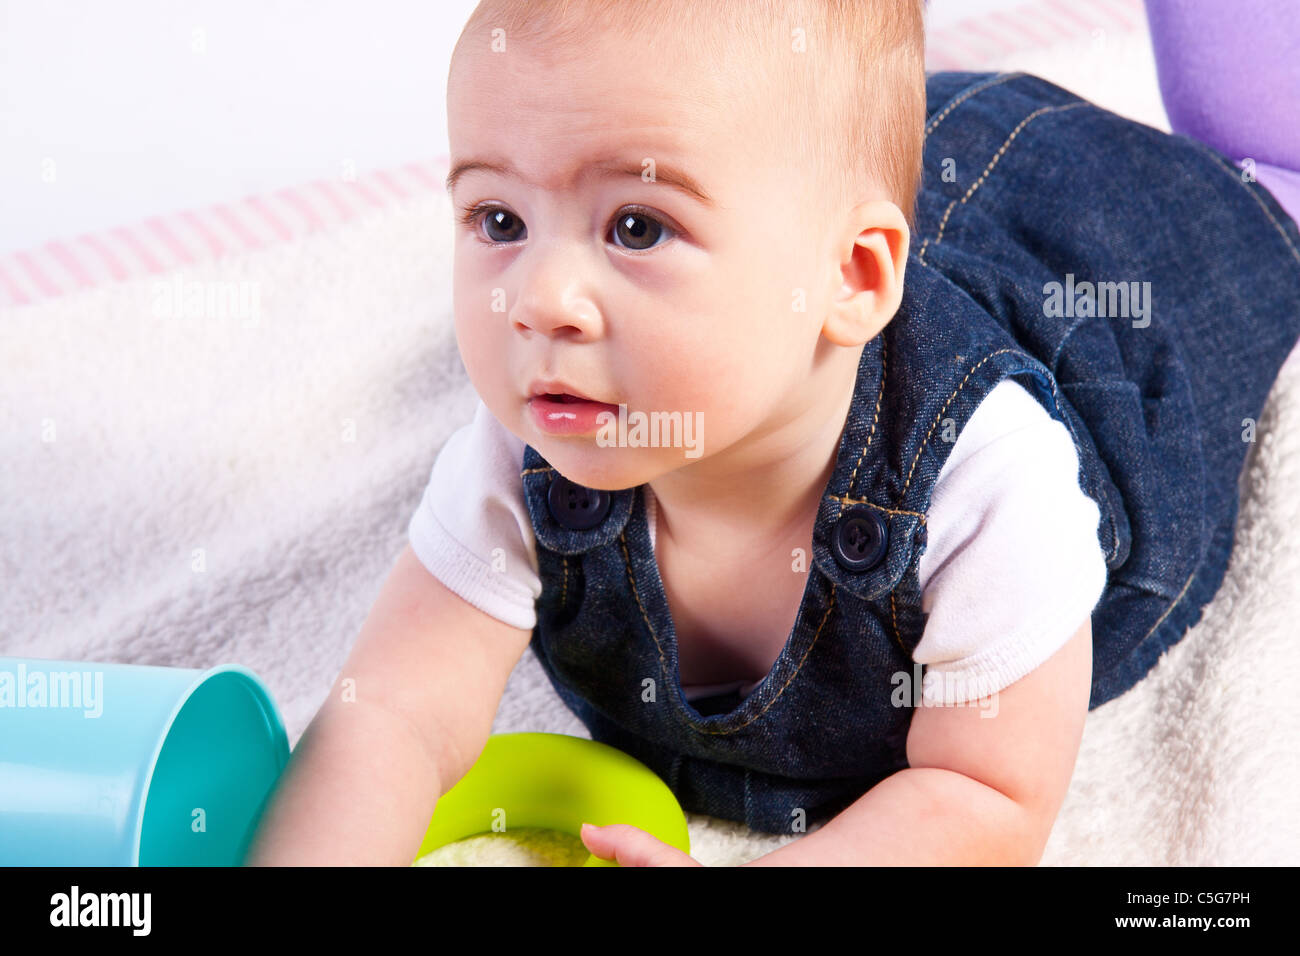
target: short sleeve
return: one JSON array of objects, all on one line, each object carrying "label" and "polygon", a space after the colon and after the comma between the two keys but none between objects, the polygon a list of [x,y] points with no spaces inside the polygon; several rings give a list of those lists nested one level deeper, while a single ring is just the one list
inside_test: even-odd
[{"label": "short sleeve", "polygon": [[440,449],[421,500],[408,525],[408,540],[421,563],[450,589],[478,609],[512,626],[530,629],[536,624],[535,602],[541,591],[534,533],[525,503],[520,473],[524,444],[495,419],[480,399],[472,422],[455,431]]},{"label": "short sleeve", "polygon": [[950,704],[972,701],[1007,687],[1049,659],[1087,620],[1106,586],[1107,570],[1098,535],[1099,508],[1078,484],[1079,461],[1071,435],[1019,383],[1006,378],[983,399],[961,433],[936,482],[927,518],[928,544],[918,567],[926,625],[912,658],[924,666],[923,701]]}]

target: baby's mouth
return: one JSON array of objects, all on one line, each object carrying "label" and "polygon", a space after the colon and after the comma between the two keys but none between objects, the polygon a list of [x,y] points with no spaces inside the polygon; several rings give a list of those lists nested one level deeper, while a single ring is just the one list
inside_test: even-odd
[{"label": "baby's mouth", "polygon": [[546,433],[560,435],[574,435],[587,434],[597,430],[607,423],[604,416],[618,415],[620,407],[567,393],[536,393],[528,403],[531,415],[535,423]]}]

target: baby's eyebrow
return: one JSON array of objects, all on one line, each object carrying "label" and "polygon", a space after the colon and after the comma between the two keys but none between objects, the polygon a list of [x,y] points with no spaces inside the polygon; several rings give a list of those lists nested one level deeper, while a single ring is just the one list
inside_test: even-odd
[{"label": "baby's eyebrow", "polygon": [[[675,188],[709,208],[716,206],[714,199],[710,197],[697,180],[682,170],[662,165],[656,161],[653,170],[653,181]],[[446,188],[449,194],[463,175],[473,171],[483,171],[511,177],[526,182],[523,176],[510,164],[475,159],[456,163],[446,178]],[[641,162],[617,160],[589,163],[582,171],[582,176],[627,176],[642,177],[643,167]]]}]

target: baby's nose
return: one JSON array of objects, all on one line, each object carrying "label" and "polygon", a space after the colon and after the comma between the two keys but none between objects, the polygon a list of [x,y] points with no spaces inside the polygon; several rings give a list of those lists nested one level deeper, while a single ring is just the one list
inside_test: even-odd
[{"label": "baby's nose", "polygon": [[544,266],[534,269],[517,291],[517,299],[510,308],[510,317],[513,325],[518,331],[529,330],[547,335],[562,334],[589,336],[599,334],[602,324],[600,311],[571,270],[557,264],[555,268]]}]

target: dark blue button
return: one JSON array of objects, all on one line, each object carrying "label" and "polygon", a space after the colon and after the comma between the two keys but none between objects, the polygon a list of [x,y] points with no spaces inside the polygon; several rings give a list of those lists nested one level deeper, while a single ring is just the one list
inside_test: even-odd
[{"label": "dark blue button", "polygon": [[872,568],[882,560],[887,550],[887,529],[884,519],[876,510],[862,506],[847,509],[837,521],[831,536],[831,549],[836,560],[844,569],[851,571],[863,571]]},{"label": "dark blue button", "polygon": [[608,492],[579,485],[557,474],[549,486],[547,497],[548,508],[553,518],[562,526],[572,530],[588,530],[604,520],[611,508],[611,497]]}]

